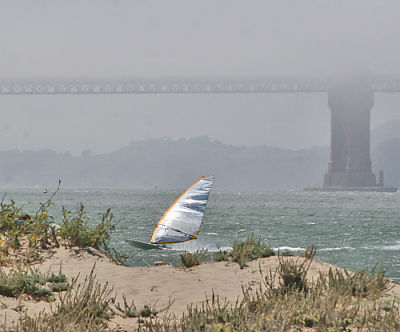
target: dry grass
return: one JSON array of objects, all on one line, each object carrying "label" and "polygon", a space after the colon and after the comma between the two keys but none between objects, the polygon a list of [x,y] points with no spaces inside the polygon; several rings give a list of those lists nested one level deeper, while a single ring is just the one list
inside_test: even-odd
[{"label": "dry grass", "polygon": [[331,270],[325,274],[320,274],[319,278],[311,283],[307,278],[307,273],[316,250],[309,259],[300,257],[294,258],[280,257],[278,269],[265,276],[263,285],[256,289],[243,287],[243,299],[233,304],[221,301],[215,294],[200,307],[189,307],[186,313],[179,319],[171,318],[149,322],[142,327],[142,331],[303,331],[307,328],[317,331],[396,331],[400,330],[400,314],[398,302],[385,300],[384,296],[389,288],[389,281],[385,278],[383,270],[361,271],[357,273],[351,273]]},{"label": "dry grass", "polygon": [[60,295],[55,307],[50,313],[43,312],[36,317],[31,317],[27,315],[20,319],[16,327],[9,328],[4,328],[5,331],[23,331],[36,332],[59,331],[103,331],[107,329],[108,321],[114,313],[111,306],[115,303],[115,298],[112,294],[112,289],[107,284],[101,285],[95,281],[94,268],[88,277],[86,277],[82,283],[78,283],[78,278],[74,278],[68,290]]},{"label": "dry grass", "polygon": [[[243,287],[242,299],[232,303],[223,301],[215,294],[206,300],[201,307],[190,306],[180,318],[173,317],[157,318],[159,311],[147,305],[138,310],[133,301],[128,303],[123,295],[123,304],[116,303],[111,287],[97,283],[93,272],[79,284],[77,278],[73,280],[67,291],[60,294],[58,302],[50,313],[42,313],[37,317],[24,316],[15,327],[4,331],[31,331],[35,332],[60,331],[111,331],[108,326],[109,320],[115,315],[137,320],[140,331],[304,331],[308,329],[315,331],[400,331],[400,315],[398,302],[385,296],[391,285],[385,277],[385,271],[381,269],[354,273],[331,269],[311,282],[307,276],[313,257],[308,258],[279,256],[279,265],[275,271],[271,271],[262,277],[264,282],[255,288],[250,286]],[[64,279],[61,273],[57,275],[48,275],[44,280],[48,282],[59,281],[61,285]]]}]

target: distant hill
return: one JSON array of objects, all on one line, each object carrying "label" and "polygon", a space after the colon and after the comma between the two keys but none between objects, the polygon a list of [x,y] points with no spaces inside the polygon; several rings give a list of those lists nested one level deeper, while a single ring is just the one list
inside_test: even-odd
[{"label": "distant hill", "polygon": [[394,138],[384,142],[379,145],[374,149],[373,157],[373,165],[376,170],[384,170],[385,180],[385,184],[388,186],[394,186],[400,189],[400,138]]},{"label": "distant hill", "polygon": [[57,183],[59,177],[63,180],[63,187],[153,188],[183,188],[201,175],[212,174],[216,175],[216,187],[220,189],[238,190],[294,189],[313,184],[320,184],[327,167],[329,148],[314,148],[306,150],[293,151],[264,146],[256,147],[235,147],[211,140],[207,137],[176,140],[160,139],[137,142],[115,152],[99,155],[91,155],[87,153],[79,157],[73,157],[68,154],[59,154],[51,150],[33,151],[20,151],[16,150],[0,152],[0,187],[28,187],[37,185],[41,187],[50,186]]},{"label": "distant hill", "polygon": [[[215,188],[225,190],[263,190],[300,189],[308,185],[321,185],[326,171],[329,158],[329,147],[318,147],[295,151],[265,146],[253,147],[240,147],[227,145],[217,141],[212,141],[207,137],[198,137],[186,140],[157,139],[132,143],[128,146],[111,153],[92,156],[87,150],[78,157],[74,157],[67,153],[61,154],[50,150],[30,151],[13,150],[0,152],[0,186],[5,188],[16,187],[48,187],[55,186],[61,177],[64,188],[80,188],[183,188],[201,175],[216,174]],[[385,184],[400,187],[400,137],[383,142],[373,150],[372,156],[374,168],[377,172],[382,168],[385,173]]]},{"label": "distant hill", "polygon": [[372,147],[373,149],[385,142],[396,138],[400,138],[400,118],[392,120],[386,122],[375,128],[371,131],[371,139]]},{"label": "distant hill", "polygon": [[400,188],[400,118],[389,121],[375,128],[371,133],[371,139],[372,145],[371,152],[373,164],[377,174],[379,170],[384,170],[385,180],[385,184],[389,186],[394,186]]}]

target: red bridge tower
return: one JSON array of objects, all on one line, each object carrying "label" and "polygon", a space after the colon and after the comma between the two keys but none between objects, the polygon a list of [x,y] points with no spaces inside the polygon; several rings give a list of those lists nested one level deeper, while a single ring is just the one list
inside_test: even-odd
[{"label": "red bridge tower", "polygon": [[374,104],[374,93],[367,82],[356,82],[342,83],[333,86],[328,92],[328,103],[331,110],[331,149],[330,160],[328,166],[328,171],[325,175],[324,182],[324,187],[377,187],[376,175],[372,173],[372,164],[370,158],[370,122],[371,110]]}]

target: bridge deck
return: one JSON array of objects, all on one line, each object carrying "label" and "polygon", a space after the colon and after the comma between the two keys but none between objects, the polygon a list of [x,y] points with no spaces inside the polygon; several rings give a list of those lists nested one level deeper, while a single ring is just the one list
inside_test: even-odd
[{"label": "bridge deck", "polygon": [[[178,94],[186,93],[191,94],[224,93],[309,93],[328,92],[330,85],[328,80],[274,79],[268,80],[252,79],[244,80],[212,80],[208,81],[202,80],[156,80],[152,81],[146,80],[129,80],[125,79],[120,81],[78,80],[53,81],[49,80],[37,81],[26,81],[0,82],[0,95],[28,95],[83,94]],[[392,78],[388,79],[379,79],[372,81],[371,86],[372,90],[376,92],[400,92],[400,78]]]}]

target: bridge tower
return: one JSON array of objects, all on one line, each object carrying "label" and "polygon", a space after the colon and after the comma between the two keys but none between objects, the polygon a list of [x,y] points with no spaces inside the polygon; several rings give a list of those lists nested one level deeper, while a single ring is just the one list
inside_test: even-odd
[{"label": "bridge tower", "polygon": [[372,173],[372,164],[370,158],[370,124],[371,110],[374,104],[374,93],[368,80],[351,80],[344,82],[343,81],[332,85],[328,92],[328,102],[331,112],[331,143],[330,160],[328,166],[328,170],[324,178],[324,187],[377,187],[376,175]]}]

